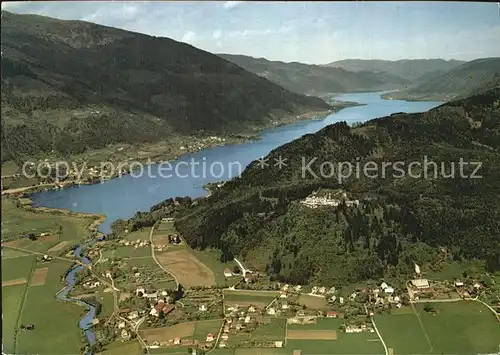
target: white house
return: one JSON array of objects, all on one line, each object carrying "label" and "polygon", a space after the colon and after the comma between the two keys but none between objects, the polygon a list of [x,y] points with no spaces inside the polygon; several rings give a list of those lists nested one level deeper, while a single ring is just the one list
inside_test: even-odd
[{"label": "white house", "polygon": [[210,342],[214,341],[214,335],[210,333],[209,333],[206,338],[207,343],[208,342]]},{"label": "white house", "polygon": [[206,311],[207,309],[206,305],[204,304],[203,304],[199,306],[199,311]]},{"label": "white house", "polygon": [[283,302],[281,306],[282,309],[288,309],[289,307],[289,305],[285,302]]},{"label": "white house", "polygon": [[226,268],[224,271],[224,275],[225,277],[229,277],[233,276],[233,275],[230,269]]},{"label": "white house", "polygon": [[339,299],[340,304],[343,304],[344,303],[344,299],[345,298],[341,297]]},{"label": "white house", "polygon": [[251,306],[248,308],[248,312],[252,312],[252,313],[256,311],[255,307]]},{"label": "white house", "polygon": [[416,279],[411,281],[412,285],[416,287],[418,289],[425,289],[430,287],[429,283],[427,279]]},{"label": "white house", "polygon": [[380,286],[381,289],[384,290],[388,287],[389,287],[387,283],[385,282],[383,282]]},{"label": "white house", "polygon": [[275,347],[280,348],[284,347],[283,346],[283,341],[275,341]]},{"label": "white house", "polygon": [[324,294],[326,291],[326,287],[320,287],[318,291],[320,294]]},{"label": "white house", "polygon": [[460,280],[456,280],[454,284],[456,287],[460,287],[464,286],[464,283],[461,281]]},{"label": "white house", "polygon": [[276,315],[276,312],[274,308],[270,307],[269,309],[268,307],[267,314],[272,315]]},{"label": "white house", "polygon": [[390,294],[394,293],[394,288],[389,286],[390,287],[385,288],[384,292],[388,294]]},{"label": "white house", "polygon": [[287,298],[287,294],[285,292],[281,292],[279,297],[283,299]]},{"label": "white house", "polygon": [[251,317],[250,316],[246,316],[244,319],[244,323],[250,323]]},{"label": "white house", "polygon": [[145,289],[142,287],[140,287],[136,289],[136,296],[140,295],[138,294],[141,293],[144,295],[145,293]]}]

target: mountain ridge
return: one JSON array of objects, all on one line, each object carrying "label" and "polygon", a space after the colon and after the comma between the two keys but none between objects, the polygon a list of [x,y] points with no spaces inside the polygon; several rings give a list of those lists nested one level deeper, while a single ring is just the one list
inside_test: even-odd
[{"label": "mountain ridge", "polygon": [[256,58],[244,55],[218,54],[217,55],[238,65],[244,69],[266,78],[290,90],[298,93],[319,96],[327,94],[338,93],[369,91],[382,91],[388,89],[400,88],[410,83],[409,81],[390,74],[367,72],[351,72],[341,68],[330,68],[318,65],[314,65],[295,62],[272,61],[264,58]]},{"label": "mountain ridge", "polygon": [[320,99],[292,93],[263,78],[256,76],[217,56],[184,43],[167,38],[155,37],[82,21],[63,21],[36,15],[16,15],[2,10],[2,135],[9,138],[2,150],[2,161],[21,154],[32,155],[53,150],[66,154],[79,153],[90,148],[101,148],[107,144],[121,142],[134,143],[151,142],[173,134],[227,134],[251,131],[258,127],[266,127],[286,116],[293,116],[309,112],[328,112],[332,107]]}]

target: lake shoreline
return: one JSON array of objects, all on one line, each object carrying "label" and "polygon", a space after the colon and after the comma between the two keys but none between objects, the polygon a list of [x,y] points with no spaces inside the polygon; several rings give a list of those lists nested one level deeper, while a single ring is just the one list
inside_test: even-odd
[{"label": "lake shoreline", "polygon": [[[298,122],[321,119],[327,117],[328,115],[337,113],[346,108],[361,105],[353,102],[346,102],[346,105],[339,106],[335,109],[315,111],[308,111],[298,115],[287,115],[282,117],[278,124],[267,125],[257,128],[255,133],[243,133],[232,136],[230,141],[219,141],[209,144],[201,149],[187,149],[181,153],[168,155],[158,160],[153,160],[149,157],[142,158],[138,156],[132,161],[139,163],[151,165],[163,163],[178,159],[184,156],[198,152],[203,150],[221,146],[229,146],[259,140],[262,132],[271,129],[281,127]],[[45,183],[3,190],[2,196],[24,197],[29,198],[33,194],[66,188],[70,188],[89,185],[101,184],[111,180],[117,179],[130,174],[130,171],[123,173],[116,173],[108,178],[102,179],[97,176],[90,181],[84,181],[66,180],[59,182]]]}]

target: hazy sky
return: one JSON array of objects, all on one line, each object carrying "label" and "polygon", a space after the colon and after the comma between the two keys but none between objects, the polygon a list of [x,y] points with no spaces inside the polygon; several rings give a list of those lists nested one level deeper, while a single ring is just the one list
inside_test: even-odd
[{"label": "hazy sky", "polygon": [[267,58],[272,60],[295,61],[320,64],[348,58],[376,59],[451,58],[467,60],[483,57],[500,56],[500,11],[498,3],[404,2],[242,2],[237,1],[211,2],[30,2],[2,3],[2,8],[17,13],[35,13],[63,19],[78,19],[158,36],[163,36],[186,42],[211,52],[241,54]]}]

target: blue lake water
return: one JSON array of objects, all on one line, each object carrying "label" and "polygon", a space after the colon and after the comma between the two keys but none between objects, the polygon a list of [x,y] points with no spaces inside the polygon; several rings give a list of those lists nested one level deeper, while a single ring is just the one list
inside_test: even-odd
[{"label": "blue lake water", "polygon": [[[235,145],[215,147],[183,156],[176,160],[170,162],[170,170],[163,165],[162,176],[158,170],[159,164],[151,165],[140,177],[139,170],[133,174],[139,177],[128,175],[99,184],[74,187],[37,193],[32,196],[34,206],[43,206],[68,209],[79,212],[105,214],[108,220],[99,227],[102,232],[109,233],[112,222],[119,218],[129,218],[139,211],[146,211],[153,205],[168,198],[179,196],[202,197],[208,193],[201,187],[206,183],[228,179],[240,173],[243,168],[253,161],[267,154],[275,148],[307,134],[316,132],[328,125],[341,121],[345,121],[350,124],[388,115],[398,112],[422,112],[438,106],[440,102],[411,102],[396,100],[382,100],[379,93],[357,93],[337,96],[337,100],[358,102],[365,105],[347,108],[320,120],[304,121],[263,131],[259,140]],[[188,165],[193,161],[198,162],[198,166]]]}]

